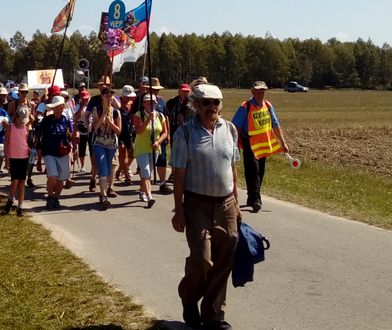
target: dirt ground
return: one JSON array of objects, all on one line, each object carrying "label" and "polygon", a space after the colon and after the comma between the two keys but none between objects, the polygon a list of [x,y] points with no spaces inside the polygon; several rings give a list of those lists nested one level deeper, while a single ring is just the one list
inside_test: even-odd
[{"label": "dirt ground", "polygon": [[339,164],[361,169],[377,175],[387,176],[392,177],[392,128],[388,127],[376,128],[365,128],[361,127],[345,128],[333,128],[323,129],[308,127],[286,127],[287,137],[294,155],[308,159],[323,162]]}]

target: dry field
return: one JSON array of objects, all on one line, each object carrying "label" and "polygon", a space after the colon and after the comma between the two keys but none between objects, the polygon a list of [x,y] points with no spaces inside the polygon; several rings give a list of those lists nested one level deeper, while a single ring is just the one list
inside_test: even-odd
[{"label": "dry field", "polygon": [[299,124],[288,127],[287,132],[292,149],[294,154],[297,154],[312,160],[343,165],[360,169],[379,175],[392,177],[392,127],[385,127],[379,128],[371,127],[367,128],[361,127],[337,128],[319,128],[309,127]]},{"label": "dry field", "polygon": [[[267,97],[275,106],[293,154],[305,160],[311,160],[331,164],[337,164],[364,170],[370,173],[392,178],[392,92],[362,91],[311,91],[307,93],[288,93],[276,90],[272,90],[267,92]],[[225,91],[225,110],[228,114],[225,118],[231,118],[233,112],[240,99],[247,98],[248,91]]]}]

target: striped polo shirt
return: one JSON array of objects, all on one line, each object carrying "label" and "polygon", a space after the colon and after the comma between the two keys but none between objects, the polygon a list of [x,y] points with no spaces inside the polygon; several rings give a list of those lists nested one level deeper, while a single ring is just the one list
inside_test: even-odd
[{"label": "striped polo shirt", "polygon": [[185,124],[189,133],[187,144],[183,128],[179,128],[175,131],[171,157],[171,165],[175,168],[186,168],[185,190],[206,196],[223,197],[233,192],[234,186],[232,168],[232,164],[239,159],[239,152],[237,146],[237,132],[233,124],[221,118],[217,120],[213,133],[209,132],[200,122],[195,115],[192,119]]}]

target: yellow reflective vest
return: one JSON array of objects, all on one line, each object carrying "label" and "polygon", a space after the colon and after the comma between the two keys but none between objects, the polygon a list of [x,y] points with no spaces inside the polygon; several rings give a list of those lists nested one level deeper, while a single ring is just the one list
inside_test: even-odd
[{"label": "yellow reflective vest", "polygon": [[254,155],[258,159],[270,156],[283,150],[280,144],[273,131],[272,127],[272,123],[270,114],[269,109],[272,105],[267,101],[264,100],[261,107],[257,107],[251,103],[244,105],[248,110],[248,133],[250,141],[250,145]]}]

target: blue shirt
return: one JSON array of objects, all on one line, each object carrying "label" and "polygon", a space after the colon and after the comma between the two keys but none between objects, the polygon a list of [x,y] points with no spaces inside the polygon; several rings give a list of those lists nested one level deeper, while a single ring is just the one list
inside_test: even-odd
[{"label": "blue shirt", "polygon": [[[248,112],[246,107],[246,103],[245,102],[245,106],[240,106],[234,116],[232,120],[233,124],[237,127],[242,129],[243,135],[244,136],[248,136]],[[273,129],[275,127],[279,127],[280,125],[273,106],[272,107],[272,103],[270,107],[268,107],[271,119]],[[259,107],[254,98],[252,98],[248,101],[250,101],[252,105]]]},{"label": "blue shirt", "polygon": [[168,110],[166,105],[166,101],[161,97],[160,96],[156,96],[157,98],[157,103],[156,110],[164,115],[165,117],[168,116]]},{"label": "blue shirt", "polygon": [[[226,196],[233,192],[234,186],[232,167],[235,161],[239,160],[239,152],[237,146],[237,132],[234,126],[229,122],[223,119],[219,118],[212,133],[205,129],[196,116],[181,128],[177,129],[174,135],[174,139],[171,157],[171,165],[175,168],[186,168],[185,190],[199,194],[208,196],[221,197]],[[184,126],[189,134],[187,142],[185,135]]]},{"label": "blue shirt", "polygon": [[[1,123],[2,120],[0,120],[0,144],[4,144],[5,142],[5,130]],[[0,108],[0,117],[4,117],[7,118],[9,124],[11,121],[7,111],[1,107]]]},{"label": "blue shirt", "polygon": [[56,118],[53,114],[46,117],[44,117],[39,127],[41,134],[41,142],[42,152],[43,156],[49,155],[57,157],[61,156],[59,152],[59,148],[61,144],[68,144],[68,137],[67,132],[72,132],[72,128],[68,120],[62,114],[60,118]]}]

